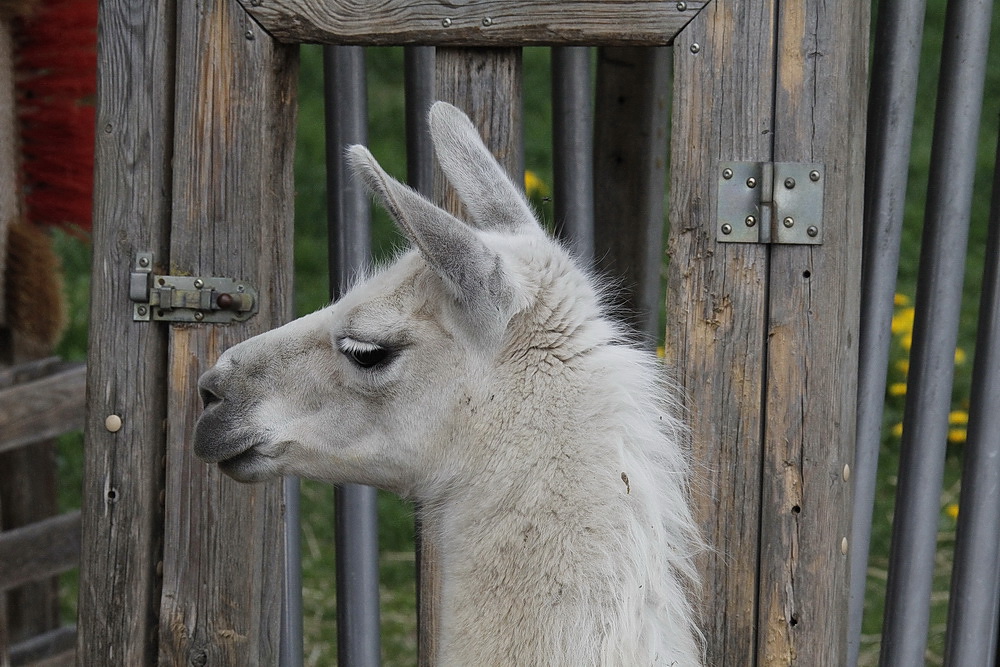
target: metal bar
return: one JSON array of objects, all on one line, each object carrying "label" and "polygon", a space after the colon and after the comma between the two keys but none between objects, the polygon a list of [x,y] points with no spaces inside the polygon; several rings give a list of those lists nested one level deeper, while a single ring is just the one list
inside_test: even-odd
[{"label": "metal bar", "polygon": [[404,47],[405,124],[407,147],[407,171],[409,185],[428,197],[432,196],[433,188],[433,171],[432,148],[427,116],[430,107],[434,100],[435,72],[435,47],[419,46]]},{"label": "metal bar", "polygon": [[302,581],[300,535],[300,480],[296,477],[284,477],[284,495],[285,509],[284,552],[285,556],[284,571],[285,580],[282,601],[282,615],[279,651],[279,667],[301,667],[303,663],[303,626]]},{"label": "metal bar", "polygon": [[[361,183],[345,172],[344,149],[348,144],[367,143],[367,112],[364,52],[362,47],[324,47],[324,73],[327,138],[327,168],[331,295],[337,299],[349,288],[356,275],[369,260],[371,245],[369,198]],[[377,517],[375,488],[351,484],[338,486],[335,493],[335,521],[338,647],[338,664],[357,666],[378,665],[380,660]]]},{"label": "metal bar", "polygon": [[986,247],[976,348],[971,390],[967,441],[964,447],[962,481],[946,639],[945,663],[952,666],[981,665],[985,656],[996,656],[998,623],[997,593],[1000,588],[1000,445],[1000,411],[996,410],[996,398],[1000,393],[1000,142],[998,142],[988,239]]},{"label": "metal bar", "polygon": [[948,3],[927,203],[916,298],[916,313],[911,354],[908,397],[904,414],[903,433],[890,558],[880,664],[907,666],[923,663],[929,619],[929,604],[935,558],[938,506],[943,473],[967,239],[978,142],[978,134],[991,23],[991,0],[954,0]]},{"label": "metal bar", "polygon": [[884,0],[879,7],[874,48],[868,119],[864,236],[863,249],[856,450],[853,464],[854,500],[851,533],[850,590],[848,628],[848,665],[857,665],[863,617],[867,570],[890,345],[895,286],[898,269],[920,56],[925,0]]},{"label": "metal bar", "polygon": [[576,256],[589,263],[593,262],[594,248],[593,118],[593,87],[591,81],[591,49],[587,47],[552,47],[551,52],[552,81],[554,208],[556,234],[569,243]]}]

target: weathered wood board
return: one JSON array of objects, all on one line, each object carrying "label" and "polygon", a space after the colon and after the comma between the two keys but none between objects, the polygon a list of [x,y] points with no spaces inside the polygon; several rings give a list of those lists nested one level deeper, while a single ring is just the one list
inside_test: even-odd
[{"label": "weathered wood board", "polygon": [[284,42],[312,42],[348,45],[431,45],[444,46],[515,47],[534,45],[667,45],[684,25],[707,3],[703,0],[680,2],[657,0],[481,0],[469,3],[444,0],[374,0],[358,2],[314,2],[310,0],[239,0],[245,9],[273,36]]},{"label": "weathered wood board", "polygon": [[[97,125],[95,168],[92,283],[83,501],[83,542],[80,580],[78,654],[80,664],[148,665],[156,662],[156,615],[160,586],[158,567],[161,558],[164,427],[166,416],[166,330],[163,326],[133,323],[128,278],[137,250],[149,251],[166,260],[170,189],[170,133],[173,122],[173,2],[169,0],[108,0],[99,6]],[[107,415],[120,415],[123,427],[115,433],[104,428]]]},{"label": "weathered wood board", "polygon": [[72,511],[67,513],[39,521],[27,526],[0,533],[0,591],[61,573],[77,567],[81,540],[81,520],[79,511]]},{"label": "weathered wood board", "polygon": [[274,665],[278,658],[284,563],[284,503],[281,480],[255,485],[240,485],[194,457],[192,449],[193,427],[201,409],[196,381],[227,347],[291,319],[293,168],[297,48],[278,45],[233,2],[205,0],[179,6],[173,155],[170,265],[171,273],[230,277],[250,283],[259,292],[260,312],[245,323],[229,325],[179,324],[170,328],[167,385],[166,497],[159,656],[161,664]]},{"label": "weathered wood board", "polygon": [[85,365],[80,364],[56,372],[40,379],[0,390],[0,452],[49,439],[80,428],[84,424]]}]

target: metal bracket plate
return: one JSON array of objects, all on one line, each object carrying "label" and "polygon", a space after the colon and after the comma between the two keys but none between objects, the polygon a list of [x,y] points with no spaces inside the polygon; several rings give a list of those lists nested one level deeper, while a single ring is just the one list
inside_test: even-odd
[{"label": "metal bracket plate", "polygon": [[822,164],[779,162],[732,162],[721,162],[718,167],[717,228],[716,241],[730,243],[821,244],[823,239],[823,212],[824,170]]},{"label": "metal bracket plate", "polygon": [[151,252],[138,252],[130,277],[129,295],[133,303],[133,321],[157,321],[201,323],[228,323],[245,321],[258,312],[257,290],[244,282],[224,277],[204,277],[157,275],[152,272],[154,258]]}]

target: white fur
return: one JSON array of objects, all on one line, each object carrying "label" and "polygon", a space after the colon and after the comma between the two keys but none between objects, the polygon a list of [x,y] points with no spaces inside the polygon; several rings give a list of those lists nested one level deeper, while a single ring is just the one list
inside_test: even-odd
[{"label": "white fur", "polygon": [[[334,305],[229,349],[200,382],[207,407],[196,432],[196,452],[238,480],[255,481],[283,474],[376,485],[421,502],[441,555],[442,589],[439,665],[701,665],[692,596],[697,580],[691,557],[701,544],[688,507],[685,435],[658,359],[626,343],[624,332],[605,315],[597,286],[561,246],[544,235],[521,195],[486,150],[468,119],[455,108],[438,102],[431,111],[432,135],[440,161],[476,226],[455,219],[390,178],[363,148],[352,148],[354,167],[393,215],[416,249],[358,285]],[[357,362],[378,348],[392,355],[369,369]]]}]

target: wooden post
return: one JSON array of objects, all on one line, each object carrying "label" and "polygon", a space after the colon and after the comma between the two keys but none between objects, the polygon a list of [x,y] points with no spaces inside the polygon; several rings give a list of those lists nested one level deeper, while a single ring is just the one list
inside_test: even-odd
[{"label": "wooden post", "polygon": [[[173,122],[173,0],[108,0],[99,6],[97,122],[94,199],[93,258],[83,500],[83,542],[80,574],[78,664],[154,664],[157,659],[157,612],[159,603],[162,532],[164,429],[166,417],[166,327],[152,323],[133,323],[128,278],[137,250],[153,251],[161,263],[155,268],[165,272],[168,248],[170,139]],[[104,426],[108,415],[120,416],[122,428],[113,432]]]},{"label": "wooden post", "polygon": [[195,420],[201,411],[196,381],[227,347],[291,319],[293,165],[297,48],[277,45],[235,2],[204,0],[179,5],[170,262],[172,271],[190,275],[224,276],[246,281],[258,290],[261,311],[242,325],[177,325],[170,328],[167,406],[166,510],[162,600],[160,608],[160,663],[169,664],[273,665],[277,663],[284,565],[282,479],[259,485],[240,485],[194,457],[191,442]]},{"label": "wooden post", "polygon": [[[853,449],[860,245],[868,7],[844,1],[823,4],[763,1],[716,0],[682,31],[675,43],[675,86],[671,181],[667,354],[685,388],[695,444],[695,474],[706,482],[697,490],[699,519],[712,548],[702,556],[709,665],[842,664],[846,651],[847,567],[843,547],[850,515],[850,488],[844,472]],[[823,164],[825,192],[822,246],[777,246],[716,242],[716,184],[721,160],[785,161]]]},{"label": "wooden post", "polygon": [[[523,181],[523,146],[521,126],[521,50],[516,48],[486,49],[438,48],[436,52],[435,86],[437,99],[454,104],[468,115],[483,136],[486,144],[518,185]],[[422,514],[418,517],[421,533],[419,543],[419,629],[418,662],[424,667],[436,664],[436,635],[439,629],[440,578],[442,574],[438,558],[437,543],[439,532],[430,515]],[[454,190],[445,181],[443,173],[436,164],[434,170],[434,200],[455,216],[463,216],[462,206]]]}]

